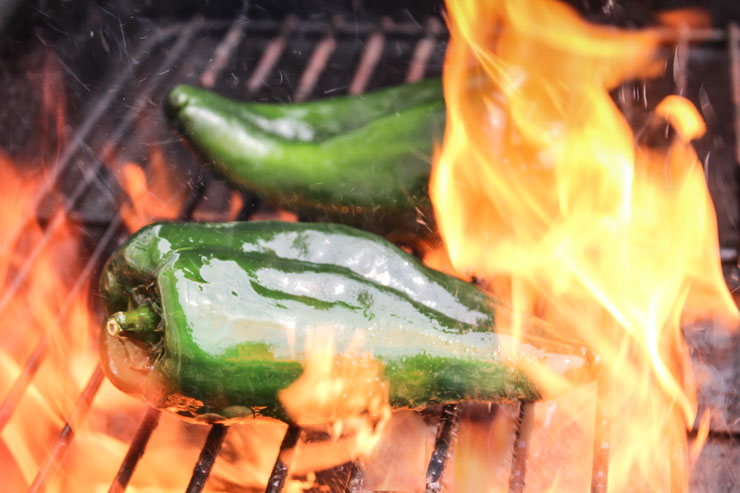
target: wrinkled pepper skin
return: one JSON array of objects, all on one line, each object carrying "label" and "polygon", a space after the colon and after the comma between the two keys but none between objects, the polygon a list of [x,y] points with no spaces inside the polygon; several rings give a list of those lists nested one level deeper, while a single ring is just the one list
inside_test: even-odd
[{"label": "wrinkled pepper skin", "polygon": [[305,103],[268,104],[232,101],[209,91],[185,85],[176,86],[169,94],[165,108],[171,122],[200,157],[233,185],[252,191],[274,205],[295,212],[308,219],[338,222],[383,234],[402,231],[426,232],[434,222],[427,191],[434,143],[439,143],[443,134],[446,111],[440,81],[436,79],[386,89],[367,94],[332,98]]},{"label": "wrinkled pepper skin", "polygon": [[494,300],[473,285],[430,269],[383,238],[342,225],[268,222],[236,223],[159,223],[143,228],[117,249],[105,265],[99,289],[110,317],[101,338],[101,360],[106,373],[117,387],[148,400],[153,405],[199,421],[217,422],[257,415],[287,420],[277,394],[302,375],[304,343],[309,332],[329,330],[339,352],[361,331],[365,346],[384,366],[383,378],[388,381],[390,402],[395,407],[418,407],[465,400],[537,399],[539,390],[502,355],[494,325]]}]

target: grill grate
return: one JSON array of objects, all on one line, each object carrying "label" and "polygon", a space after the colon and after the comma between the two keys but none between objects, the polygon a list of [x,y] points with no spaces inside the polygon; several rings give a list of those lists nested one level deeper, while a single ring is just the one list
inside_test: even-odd
[{"label": "grill grate", "polygon": [[[337,16],[328,23],[302,20],[289,16],[281,22],[267,21],[252,22],[242,15],[231,23],[194,18],[189,21],[156,28],[144,24],[130,39],[142,39],[131,57],[132,67],[114,74],[88,106],[89,110],[68,142],[34,202],[34,210],[41,209],[46,198],[60,189],[64,191],[64,210],[48,220],[44,236],[25,261],[0,299],[0,312],[10,305],[32,266],[66,216],[75,213],[86,227],[103,229],[96,246],[67,297],[59,316],[38,342],[0,407],[0,431],[8,423],[47,353],[50,336],[75,297],[110,250],[120,241],[122,221],[118,188],[105,169],[123,155],[141,153],[140,120],[162,120],[158,105],[164,89],[174,82],[196,82],[230,96],[260,100],[306,100],[336,91],[357,94],[369,89],[440,74],[447,34],[441,20],[432,17],[422,26],[415,22],[399,23],[387,18],[377,22],[348,22]],[[679,95],[687,92],[687,71],[690,43],[728,43],[736,135],[740,133],[740,28],[731,24],[728,36],[721,30],[686,31],[675,43],[673,83]],[[99,364],[93,371],[57,441],[29,490],[40,493],[58,469],[104,378]],[[438,434],[427,471],[426,492],[439,492],[447,459],[454,444],[457,408],[453,404],[442,409]],[[109,491],[124,492],[159,422],[160,411],[149,409],[143,418]],[[533,403],[520,402],[509,488],[509,492],[524,492],[527,460],[527,444],[533,421]],[[204,173],[188,154],[181,154],[181,175],[191,177],[191,190],[177,217],[189,220],[205,203],[209,190],[221,181]],[[222,425],[212,425],[186,491],[195,493],[204,487],[228,429]],[[608,452],[608,418],[600,407],[597,412],[592,479],[593,492],[607,491]],[[293,451],[301,436],[301,430],[291,425],[283,441],[266,492],[282,491]],[[345,467],[347,492],[363,491],[363,471],[355,464]],[[616,96],[629,119],[634,100],[634,85],[624,85]],[[260,206],[248,196],[237,219],[248,219]],[[721,258],[735,263],[737,247],[724,242]],[[326,70],[337,64],[346,65],[348,59],[358,60],[353,72]],[[180,152],[162,123],[162,142],[172,143],[167,152]],[[229,220],[228,205],[221,204],[214,213],[216,218]],[[735,142],[735,157],[740,162],[740,142]]]},{"label": "grill grate", "polygon": [[148,408],[147,412],[144,417],[133,439],[116,476],[113,481],[108,493],[121,493],[126,489],[138,462],[141,458],[145,450],[152,433],[159,423],[160,411],[154,408]]}]

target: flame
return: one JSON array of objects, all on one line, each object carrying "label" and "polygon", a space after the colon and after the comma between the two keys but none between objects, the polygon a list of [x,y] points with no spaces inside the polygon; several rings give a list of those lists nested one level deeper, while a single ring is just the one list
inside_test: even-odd
[{"label": "flame", "polygon": [[681,29],[689,28],[700,29],[702,28],[707,29],[712,27],[711,15],[706,11],[696,7],[693,8],[689,7],[674,10],[656,13],[656,17],[662,25],[668,26]]},{"label": "flame", "polygon": [[[415,246],[423,261],[426,266],[435,270],[454,276],[458,277],[466,281],[471,282],[472,280],[471,276],[463,276],[453,265],[446,247],[442,241],[436,238],[430,239],[420,239]],[[406,249],[407,253],[413,254],[414,252]]]},{"label": "flame", "polygon": [[[48,439],[59,432],[75,406],[76,399],[97,362],[93,345],[90,318],[88,314],[86,288],[72,293],[71,287],[79,270],[75,260],[79,257],[80,244],[71,225],[66,222],[62,213],[52,211],[46,232],[35,222],[33,205],[43,177],[18,170],[38,168],[29,164],[15,164],[6,156],[0,154],[0,176],[2,204],[0,208],[0,225],[6,233],[0,243],[0,276],[3,296],[0,308],[0,325],[3,329],[0,335],[0,391],[4,397],[23,370],[25,363],[38,347],[39,341],[46,340],[43,361],[30,385],[2,430],[1,438],[7,449],[7,464],[3,463],[3,470],[15,470],[24,485],[30,485],[54,442]],[[35,253],[39,244],[47,245],[39,253]]]},{"label": "flame", "polygon": [[303,373],[292,385],[280,392],[279,397],[292,421],[304,430],[321,431],[328,435],[328,440],[317,442],[300,442],[291,470],[291,474],[304,474],[308,472],[328,469],[370,454],[382,436],[382,432],[391,415],[386,382],[382,378],[382,365],[370,355],[361,353],[362,335],[358,334],[341,354],[337,354],[331,331],[316,331],[307,338],[305,350],[305,361]]},{"label": "flame", "polygon": [[373,449],[367,457],[362,458],[359,462],[364,472],[364,489],[371,491],[423,491],[427,463],[432,451],[435,439],[434,428],[428,426],[423,417],[416,413],[409,411],[400,411],[394,413],[387,423]]},{"label": "flame", "polygon": [[[98,338],[101,316],[90,303],[90,285],[85,280],[84,262],[88,260],[90,246],[82,243],[77,225],[58,207],[59,197],[46,197],[57,173],[52,164],[64,142],[64,103],[53,90],[54,66],[47,63],[43,76],[51,79],[39,88],[46,113],[39,132],[42,140],[40,155],[27,162],[9,158],[0,148],[0,287],[0,399],[5,399],[35,350],[43,361],[0,431],[0,468],[3,472],[3,491],[24,491],[32,484],[57,443],[64,425],[73,418],[78,399],[98,363]],[[52,466],[46,480],[46,492],[108,491],[148,406],[144,402],[123,393],[104,380],[86,416],[75,422],[74,436],[57,469]],[[209,428],[191,424],[164,412],[128,487],[129,492],[182,491],[187,485]],[[205,491],[224,491],[236,484],[257,489],[265,487],[287,425],[276,421],[231,426]],[[123,207],[127,226],[133,230],[154,220],[177,217],[189,190],[175,185],[163,151],[154,147],[145,173],[139,165],[127,161],[114,170],[132,200]],[[310,446],[305,454],[299,449],[295,459],[296,473],[306,474],[312,463]],[[241,206],[241,197],[235,191],[231,197],[229,217],[235,217]],[[285,488],[296,488],[307,483],[294,478]]]},{"label": "flame", "polygon": [[147,171],[135,163],[131,162],[125,162],[120,169],[121,183],[130,200],[123,203],[120,208],[123,220],[130,232],[136,231],[142,227],[158,220],[176,219],[180,211],[188,189],[177,181],[172,179],[172,172],[165,159],[162,150],[155,146],[151,152]]},{"label": "flame", "polygon": [[495,408],[493,415],[489,412],[475,419],[471,412],[460,415],[460,423],[453,457],[449,469],[450,473],[444,478],[448,491],[476,491],[480,485],[487,485],[490,491],[507,491],[512,466],[510,457],[514,439],[517,415],[515,406],[504,405]]},{"label": "flame", "polygon": [[[26,163],[15,163],[0,151],[0,228],[4,233],[0,239],[0,279],[2,283],[0,313],[0,397],[5,398],[40,340],[47,334],[48,342],[43,361],[22,398],[0,433],[0,468],[3,472],[3,491],[23,491],[33,482],[55,445],[66,422],[71,419],[77,400],[98,362],[97,340],[100,328],[100,316],[89,307],[89,286],[85,283],[72,290],[82,273],[83,248],[76,229],[61,210],[50,210],[45,230],[36,220],[34,205],[46,175],[19,170],[44,168]],[[58,470],[49,475],[45,490],[51,492],[86,491],[107,491],[120,466],[147,407],[145,403],[120,391],[104,380],[88,413],[74,430],[74,436]],[[188,483],[209,427],[189,424],[169,413],[163,413],[127,490],[133,492],[158,491],[182,491]],[[259,489],[265,486],[286,428],[286,424],[266,421],[236,425],[230,428],[206,489],[222,491],[235,484]],[[305,474],[311,467],[314,450],[308,447],[305,453],[299,450],[294,461],[296,473]],[[23,281],[14,289],[16,275],[28,268]],[[29,263],[29,257],[42,242],[45,247]],[[294,479],[287,486],[294,488],[305,483]]]},{"label": "flame", "polygon": [[293,421],[303,428],[311,428],[334,422],[332,433],[339,436],[348,423],[343,423],[342,420],[363,416],[374,424],[386,419],[389,412],[387,388],[385,382],[381,380],[382,370],[380,363],[369,355],[357,354],[355,348],[359,343],[350,345],[345,351],[346,355],[337,355],[330,332],[321,336],[309,337],[306,350],[306,361],[303,373],[299,379],[280,393],[280,400]]},{"label": "flame", "polygon": [[[42,363],[0,435],[0,467],[5,474],[3,483],[8,491],[22,491],[32,484],[55,446],[62,428],[73,417],[78,398],[98,363],[99,314],[89,306],[89,285],[77,283],[83,273],[84,250],[76,229],[61,210],[51,209],[44,228],[36,221],[36,202],[49,175],[16,170],[46,168],[16,163],[0,152],[0,227],[5,233],[0,240],[0,279],[3,283],[0,311],[0,393],[5,398],[41,339],[49,337]],[[378,376],[378,363],[368,356],[334,355],[333,347],[318,337],[309,348],[305,375],[283,393],[288,409],[297,422],[326,439],[300,441],[293,455],[285,491],[302,491],[313,484],[316,472],[370,453],[390,415],[385,384]],[[148,406],[143,402],[120,391],[104,380],[87,415],[76,424],[73,438],[59,466],[46,479],[47,492],[108,491]],[[209,429],[205,426],[191,424],[170,413],[163,413],[126,491],[182,491],[187,485]],[[240,487],[264,490],[287,427],[284,423],[266,420],[231,425],[206,486],[206,491],[222,491]],[[187,192],[173,183],[171,170],[161,150],[153,148],[146,171],[135,163],[125,162],[115,170],[129,197],[122,210],[127,226],[133,230],[154,220],[178,216]],[[232,193],[228,217],[235,217],[242,205],[241,195]],[[290,213],[263,211],[258,218],[296,220]],[[27,267],[27,275],[14,293],[14,278]],[[45,245],[37,256],[29,259],[40,243]]]},{"label": "flame", "polygon": [[[610,437],[609,487],[611,491],[687,490],[687,431],[696,418],[696,401],[687,349],[681,333],[681,323],[713,316],[732,328],[738,324],[738,313],[721,275],[715,215],[701,166],[689,141],[704,133],[704,125],[691,103],[674,95],[663,101],[638,141],[607,92],[624,81],[657,75],[663,66],[656,54],[660,41],[659,29],[628,32],[585,23],[571,8],[553,1],[506,0],[499,2],[448,1],[451,37],[443,73],[448,119],[443,148],[436,154],[430,190],[440,231],[456,270],[482,278],[517,313],[532,313],[550,322],[556,335],[586,344],[602,357],[604,369],[599,381],[602,403],[613,418]],[[596,392],[585,399],[575,383],[562,388],[562,379],[541,366],[523,368],[553,401],[550,424],[540,449],[534,440],[529,469],[549,472],[531,484],[532,491],[582,491],[583,472],[591,474],[592,447],[571,447],[574,437],[592,443]],[[663,134],[668,123],[676,133],[660,147],[639,143]],[[527,328],[515,315],[508,328],[514,335],[526,334]],[[577,406],[569,405],[562,395],[576,396]],[[567,451],[555,445],[569,443]]]},{"label": "flame", "polygon": [[[505,0],[500,2],[461,2],[450,6],[452,40],[445,69],[445,87],[449,116],[444,146],[436,158],[431,190],[444,245],[431,244],[421,247],[428,263],[466,279],[474,276],[513,307],[509,330],[527,335],[518,313],[532,313],[548,321],[558,336],[587,344],[603,357],[604,367],[597,384],[570,383],[540,367],[523,368],[550,399],[535,405],[527,477],[528,491],[582,491],[588,487],[595,442],[595,414],[602,405],[611,417],[609,484],[612,491],[686,490],[688,466],[696,460],[708,432],[709,413],[701,417],[695,442],[689,449],[685,434],[697,418],[693,380],[679,324],[712,315],[734,326],[739,316],[723,284],[717,254],[716,223],[700,166],[688,142],[706,131],[695,109],[678,96],[665,99],[638,141],[673,128],[672,140],[661,147],[640,145],[607,94],[623,80],[659,74],[663,64],[653,53],[661,40],[657,30],[626,33],[585,24],[567,7],[548,1]],[[44,177],[16,171],[27,167],[0,154],[0,278],[3,282],[0,310],[0,391],[5,397],[40,339],[49,334],[45,360],[0,435],[0,461],[7,490],[27,489],[45,462],[97,362],[98,315],[88,307],[88,286],[72,291],[82,270],[79,237],[60,211],[52,211],[53,230],[41,228],[32,217]],[[421,490],[436,430],[421,415],[406,411],[391,415],[377,362],[351,348],[341,354],[319,336],[308,349],[304,376],[280,395],[293,420],[323,439],[300,441],[293,454],[287,491],[298,491],[314,483],[314,471],[353,459],[363,464],[366,488]],[[107,491],[148,406],[104,381],[85,419],[80,422],[58,472],[48,478],[47,491]],[[451,491],[503,490],[507,488],[515,414],[503,408],[487,423],[463,415],[445,485]],[[287,426],[274,421],[258,421],[231,426],[205,490],[264,489]],[[127,491],[183,491],[209,430],[164,412]],[[155,145],[145,166],[130,162],[111,165],[130,200],[123,208],[124,220],[131,232],[152,221],[179,217],[191,188],[172,178],[172,165]],[[42,86],[48,117],[41,132],[59,150],[63,141],[64,116],[55,83]],[[700,16],[662,16],[663,23],[678,28],[706,23]],[[292,213],[257,211],[253,218],[296,220]],[[233,191],[228,215],[235,218],[244,201]],[[58,68],[49,57],[44,77],[58,77]],[[30,264],[27,260],[42,240],[49,242]],[[221,219],[201,210],[194,213],[195,219]],[[28,274],[17,286],[12,280],[29,265]]]}]

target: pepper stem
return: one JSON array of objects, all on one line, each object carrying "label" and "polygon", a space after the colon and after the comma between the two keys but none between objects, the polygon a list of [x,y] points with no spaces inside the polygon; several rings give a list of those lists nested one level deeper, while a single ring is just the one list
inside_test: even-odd
[{"label": "pepper stem", "polygon": [[130,338],[153,344],[159,340],[160,336],[155,330],[161,319],[160,315],[155,310],[151,304],[144,304],[132,310],[117,312],[110,316],[106,322],[106,330],[112,336],[122,338]]}]

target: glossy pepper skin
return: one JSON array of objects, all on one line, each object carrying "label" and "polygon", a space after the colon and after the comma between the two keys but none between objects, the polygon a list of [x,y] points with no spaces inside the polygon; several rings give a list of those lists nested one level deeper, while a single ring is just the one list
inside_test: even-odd
[{"label": "glossy pepper skin", "polygon": [[494,326],[494,309],[491,298],[474,286],[428,268],[381,237],[342,225],[268,222],[237,223],[160,223],[144,227],[116,250],[103,269],[100,290],[109,318],[101,335],[101,362],[111,381],[122,390],[143,397],[153,405],[196,420],[216,422],[256,415],[286,419],[277,394],[302,374],[304,340],[311,330],[330,330],[339,351],[361,330],[368,350],[384,365],[383,378],[388,381],[390,402],[395,407],[417,407],[462,400],[535,399],[539,391],[502,356]]},{"label": "glossy pepper skin", "polygon": [[272,204],[311,219],[339,222],[383,234],[404,231],[426,232],[433,221],[427,188],[434,145],[441,140],[444,131],[445,109],[441,83],[437,78],[365,94],[331,98],[305,103],[268,104],[231,101],[212,92],[185,85],[176,86],[169,94],[165,108],[170,120],[194,150],[233,185],[253,191]]}]

